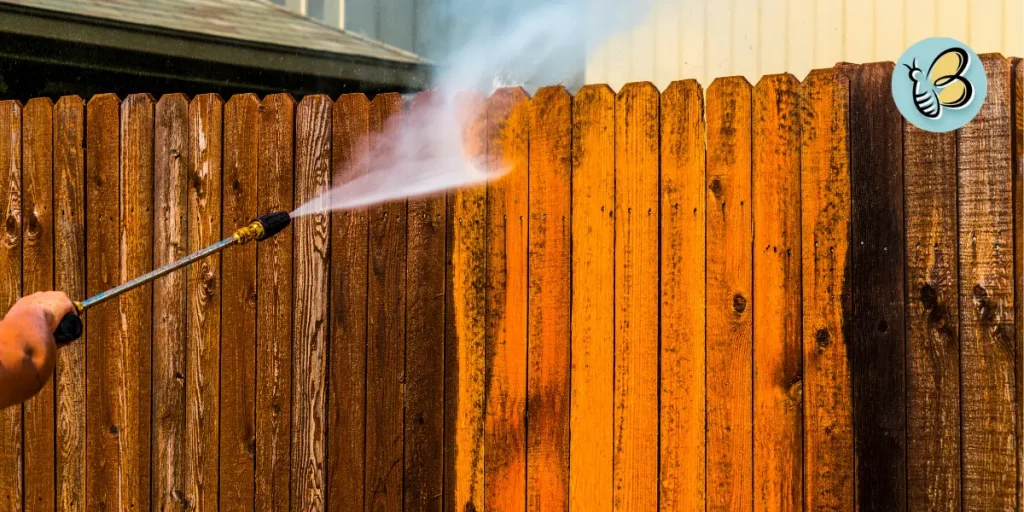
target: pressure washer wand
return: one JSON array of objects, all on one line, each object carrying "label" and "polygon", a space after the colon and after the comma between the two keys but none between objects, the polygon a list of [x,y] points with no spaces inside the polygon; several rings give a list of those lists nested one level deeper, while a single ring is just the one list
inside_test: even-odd
[{"label": "pressure washer wand", "polygon": [[88,309],[206,257],[232,246],[245,244],[253,240],[263,240],[277,234],[290,224],[290,214],[283,212],[272,212],[257,218],[248,225],[235,231],[231,236],[200,250],[120,285],[79,302],[75,302],[76,312],[64,315],[54,335],[58,344],[68,343],[82,337],[83,325],[80,315]]}]

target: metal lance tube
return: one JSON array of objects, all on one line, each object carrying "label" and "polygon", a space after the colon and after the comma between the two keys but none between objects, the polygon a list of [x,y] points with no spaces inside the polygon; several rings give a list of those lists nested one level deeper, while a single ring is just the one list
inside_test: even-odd
[{"label": "metal lance tube", "polygon": [[83,330],[81,314],[88,309],[188,265],[232,246],[245,244],[253,240],[263,240],[277,234],[289,225],[291,219],[287,212],[273,212],[257,218],[248,225],[235,231],[231,236],[184,257],[120,285],[83,300],[74,302],[77,311],[64,316],[54,334],[58,344],[68,343],[81,337]]}]

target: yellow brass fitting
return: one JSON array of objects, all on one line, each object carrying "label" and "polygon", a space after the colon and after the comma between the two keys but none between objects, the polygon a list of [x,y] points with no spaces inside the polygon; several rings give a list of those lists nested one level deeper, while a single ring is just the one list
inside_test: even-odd
[{"label": "yellow brass fitting", "polygon": [[82,302],[78,301],[73,301],[73,305],[75,306],[77,312],[80,313],[85,310]]},{"label": "yellow brass fitting", "polygon": [[262,238],[265,232],[263,224],[258,221],[253,221],[247,226],[239,229],[234,232],[233,235],[238,244],[245,244],[252,240],[257,239],[257,240]]}]

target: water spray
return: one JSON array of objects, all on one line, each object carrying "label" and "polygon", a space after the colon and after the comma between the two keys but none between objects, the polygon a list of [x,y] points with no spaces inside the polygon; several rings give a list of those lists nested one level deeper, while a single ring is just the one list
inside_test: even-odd
[{"label": "water spray", "polygon": [[288,213],[280,211],[266,214],[255,219],[248,225],[235,231],[232,235],[209,246],[111,289],[74,303],[76,311],[63,317],[54,335],[58,344],[64,344],[79,339],[83,332],[82,314],[88,309],[197,261],[235,245],[243,245],[253,240],[262,241],[280,232],[290,224],[291,218]]}]

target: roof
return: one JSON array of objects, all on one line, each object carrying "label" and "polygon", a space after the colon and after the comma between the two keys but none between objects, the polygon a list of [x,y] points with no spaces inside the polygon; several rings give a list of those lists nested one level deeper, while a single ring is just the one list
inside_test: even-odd
[{"label": "roof", "polygon": [[2,2],[72,14],[179,31],[298,48],[311,49],[347,55],[357,55],[401,62],[416,63],[422,61],[415,54],[321,23],[264,0],[0,0]]},{"label": "roof", "polygon": [[[375,80],[367,66],[387,68],[387,73],[413,71],[416,79],[405,82],[423,81],[430,63],[414,54],[297,14],[266,0],[0,0],[0,31],[67,41],[128,49],[171,56],[196,58],[229,64],[250,65],[243,61],[249,59],[253,67],[269,67],[289,72],[335,75],[339,78]],[[334,72],[327,68],[338,67],[339,60],[362,65]],[[237,51],[225,53],[224,48],[248,50],[245,54]],[[252,54],[252,49],[261,50],[263,54]],[[76,25],[74,30],[68,30],[68,23]]]}]

